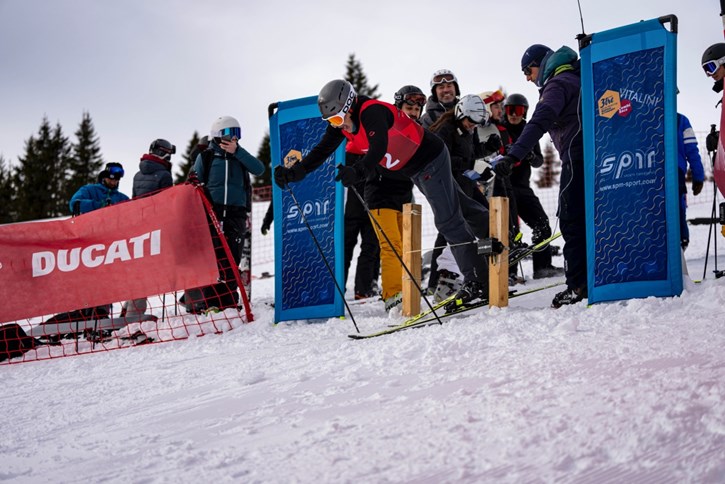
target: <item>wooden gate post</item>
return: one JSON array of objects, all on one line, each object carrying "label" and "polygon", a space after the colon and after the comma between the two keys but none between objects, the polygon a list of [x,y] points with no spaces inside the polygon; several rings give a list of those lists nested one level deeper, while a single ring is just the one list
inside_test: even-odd
[{"label": "wooden gate post", "polygon": [[509,245],[509,209],[508,198],[504,197],[491,197],[489,201],[489,219],[490,237],[495,238],[504,245],[504,251],[500,254],[492,254],[489,259],[489,307],[508,307],[508,299]]},{"label": "wooden gate post", "polygon": [[[422,209],[421,205],[409,203],[403,205],[403,211],[402,258],[420,288],[421,282],[421,268],[422,264],[421,243],[421,232],[422,228],[421,219]],[[412,316],[420,313],[421,301],[421,295],[418,289],[406,271],[403,268],[402,277],[402,314],[405,316]]]}]

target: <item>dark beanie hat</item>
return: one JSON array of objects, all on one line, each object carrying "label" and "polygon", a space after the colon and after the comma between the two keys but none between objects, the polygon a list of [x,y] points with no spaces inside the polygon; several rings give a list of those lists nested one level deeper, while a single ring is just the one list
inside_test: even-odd
[{"label": "dark beanie hat", "polygon": [[521,62],[521,68],[522,70],[528,67],[539,67],[543,59],[548,53],[553,52],[550,48],[544,45],[540,44],[533,44],[526,50],[522,57]]}]

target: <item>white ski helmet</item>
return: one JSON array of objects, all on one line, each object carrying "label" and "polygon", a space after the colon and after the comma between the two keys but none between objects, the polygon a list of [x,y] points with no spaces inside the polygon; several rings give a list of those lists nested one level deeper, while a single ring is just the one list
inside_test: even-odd
[{"label": "white ski helmet", "polygon": [[224,136],[235,136],[238,140],[241,139],[241,128],[237,119],[230,116],[221,116],[214,121],[211,127],[210,134],[210,138],[220,138]]},{"label": "white ski helmet", "polygon": [[482,125],[486,124],[489,118],[489,114],[487,111],[483,101],[478,95],[470,95],[470,94],[462,97],[455,107],[455,117],[458,121],[468,117],[474,123]]}]

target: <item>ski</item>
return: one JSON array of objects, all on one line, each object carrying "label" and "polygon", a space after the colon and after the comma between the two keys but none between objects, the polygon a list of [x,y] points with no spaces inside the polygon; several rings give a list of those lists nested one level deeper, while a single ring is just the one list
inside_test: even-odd
[{"label": "ski", "polygon": [[[487,306],[489,302],[487,298],[474,304],[461,306],[443,314],[438,316],[430,316],[432,311],[427,311],[398,325],[376,332],[367,334],[349,334],[349,338],[357,340],[371,338],[385,335],[413,328],[421,327],[438,324],[440,319],[460,314]],[[556,287],[565,284],[565,280],[524,291],[510,293],[509,299],[511,299]],[[434,306],[435,310],[441,309],[449,302],[453,300],[453,296]]]}]

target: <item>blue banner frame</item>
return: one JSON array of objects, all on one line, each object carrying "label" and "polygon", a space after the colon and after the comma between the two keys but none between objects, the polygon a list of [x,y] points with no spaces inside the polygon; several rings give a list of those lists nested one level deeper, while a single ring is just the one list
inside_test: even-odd
[{"label": "blue banner frame", "polygon": [[[281,190],[273,183],[275,255],[275,324],[280,321],[337,317],[344,315],[344,301],[335,285],[335,279],[340,288],[344,288],[344,187],[334,181],[336,164],[345,162],[344,142],[323,164],[301,181],[290,183],[290,190]],[[290,156],[301,160],[319,141],[328,125],[321,119],[317,105],[317,95],[278,103],[275,113],[270,116],[270,135],[272,170]],[[328,264],[335,274],[334,281],[306,224],[310,226]]]},{"label": "blue banner frame", "polygon": [[[670,16],[641,22],[594,34],[583,40],[581,47],[582,105],[584,135],[587,232],[588,303],[653,296],[666,297],[682,293],[682,277],[678,201],[676,111],[676,17]],[[673,32],[666,30],[665,22],[670,22]]]}]

